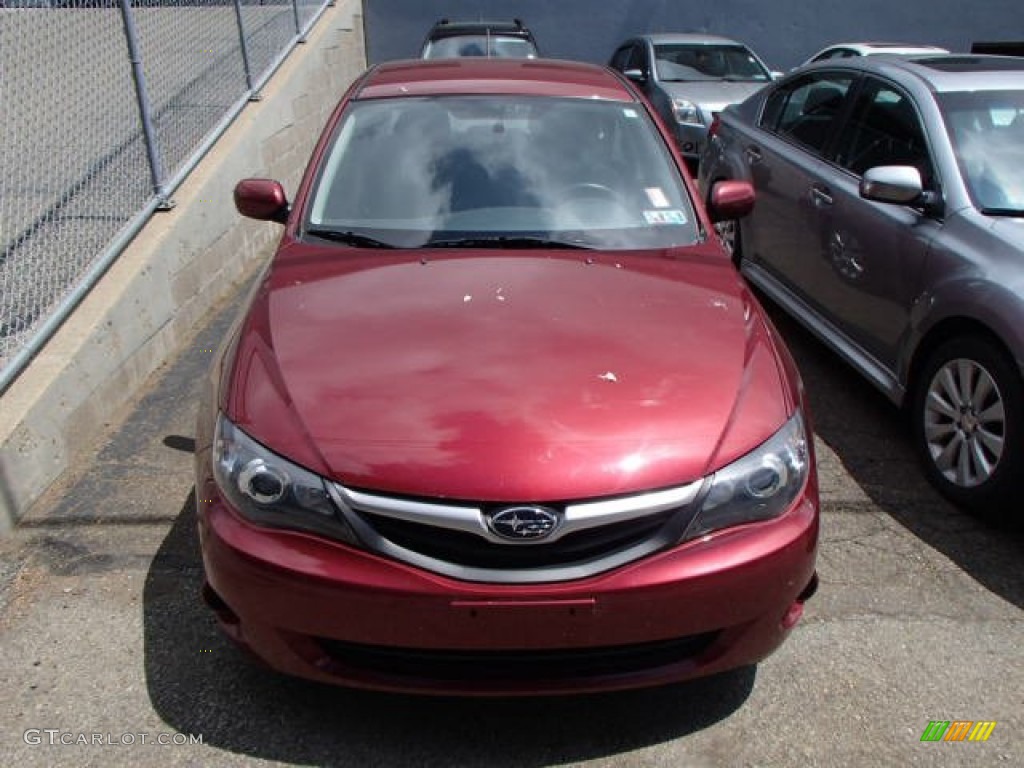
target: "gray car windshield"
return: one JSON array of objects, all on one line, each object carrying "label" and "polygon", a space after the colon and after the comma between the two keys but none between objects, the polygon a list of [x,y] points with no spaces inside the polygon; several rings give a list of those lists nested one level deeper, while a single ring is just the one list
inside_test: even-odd
[{"label": "gray car windshield", "polygon": [[679,246],[696,243],[700,233],[683,180],[653,123],[639,105],[591,99],[502,96],[451,96],[445,97],[378,99],[352,102],[337,129],[316,181],[304,223],[306,234],[358,245],[385,247],[488,247],[569,247],[625,250]]},{"label": "gray car windshield", "polygon": [[976,206],[984,213],[991,215],[1024,216],[1024,90],[1001,91],[980,91],[942,93],[937,96],[962,175]]},{"label": "gray car windshield", "polygon": [[767,82],[771,79],[770,73],[746,47],[734,45],[725,46],[702,44],[660,44],[655,46],[655,62],[658,78],[663,81],[697,81],[720,80]]}]

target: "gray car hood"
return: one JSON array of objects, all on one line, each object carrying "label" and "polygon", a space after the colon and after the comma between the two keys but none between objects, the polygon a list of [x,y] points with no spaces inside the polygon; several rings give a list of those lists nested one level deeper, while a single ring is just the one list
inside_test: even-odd
[{"label": "gray car hood", "polygon": [[994,233],[1009,245],[1024,252],[1024,219],[1009,217],[995,217],[991,228]]},{"label": "gray car hood", "polygon": [[660,81],[659,84],[671,98],[682,98],[695,102],[701,111],[707,114],[719,111],[731,104],[740,102],[767,85],[769,81],[751,81],[733,82],[721,80],[711,80],[707,81]]}]

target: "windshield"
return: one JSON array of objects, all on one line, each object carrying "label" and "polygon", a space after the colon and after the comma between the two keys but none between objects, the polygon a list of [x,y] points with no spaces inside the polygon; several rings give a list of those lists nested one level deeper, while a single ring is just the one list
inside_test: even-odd
[{"label": "windshield", "polygon": [[724,80],[767,82],[771,79],[770,73],[747,48],[737,45],[725,46],[701,44],[662,44],[655,46],[656,69],[658,78],[663,81],[693,81]]},{"label": "windshield", "polygon": [[524,58],[537,58],[537,50],[531,41],[520,37],[509,37],[493,35],[461,35],[442,38],[427,42],[421,58],[438,59],[476,56],[481,57]]},{"label": "windshield", "polygon": [[1024,216],[1024,90],[1001,90],[942,93],[937,96],[961,172],[975,205],[983,212],[992,215]]},{"label": "windshield", "polygon": [[654,125],[638,105],[597,100],[506,96],[451,96],[447,97],[380,99],[352,102],[337,130],[315,184],[305,223],[306,233],[338,240],[360,236],[391,247],[496,243],[505,238],[519,247],[558,245],[611,249],[659,248],[695,243],[699,232],[683,181]]}]

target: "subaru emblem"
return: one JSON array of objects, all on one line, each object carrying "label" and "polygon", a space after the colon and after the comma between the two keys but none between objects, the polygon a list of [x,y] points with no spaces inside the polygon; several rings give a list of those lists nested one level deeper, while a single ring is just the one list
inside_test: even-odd
[{"label": "subaru emblem", "polygon": [[488,526],[493,533],[504,539],[521,542],[538,540],[549,536],[558,525],[559,517],[555,511],[540,506],[517,506],[502,508],[487,515]]}]

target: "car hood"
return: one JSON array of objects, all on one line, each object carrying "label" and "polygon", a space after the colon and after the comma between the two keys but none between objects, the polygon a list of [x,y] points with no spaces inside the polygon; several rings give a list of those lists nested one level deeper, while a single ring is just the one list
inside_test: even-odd
[{"label": "car hood", "polygon": [[722,111],[728,105],[740,102],[767,85],[767,82],[732,82],[721,80],[711,81],[661,82],[662,86],[671,98],[683,98],[694,102],[706,114]]},{"label": "car hood", "polygon": [[1024,254],[1024,218],[1010,217],[992,217],[992,230],[994,234],[1005,242],[1011,247],[1016,249]]},{"label": "car hood", "polygon": [[686,483],[749,450],[774,433],[792,411],[791,393],[783,383],[775,350],[757,307],[726,259],[712,247],[685,255],[678,252],[429,252],[429,257],[309,251],[297,258],[283,252],[257,292],[237,345],[225,406],[230,418],[261,442],[298,462],[350,486],[420,496],[493,500],[558,500],[593,497]]}]

